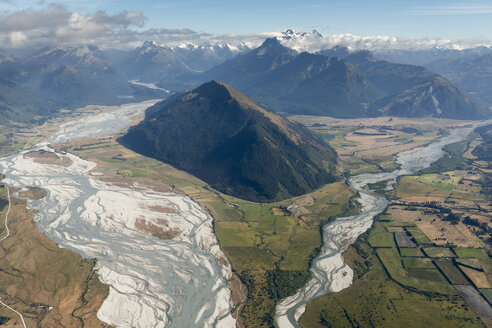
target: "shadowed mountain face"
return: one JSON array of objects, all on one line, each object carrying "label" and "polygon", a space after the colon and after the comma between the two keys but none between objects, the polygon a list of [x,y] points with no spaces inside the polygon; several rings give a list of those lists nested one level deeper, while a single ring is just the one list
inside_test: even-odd
[{"label": "shadowed mountain face", "polygon": [[482,161],[487,162],[487,168],[490,170],[482,170],[484,175],[483,188],[483,193],[488,199],[492,199],[492,173],[490,169],[492,168],[492,124],[488,124],[488,125],[480,127],[475,130],[476,133],[479,133],[483,140],[482,143],[475,147],[471,154],[476,156],[478,160]]},{"label": "shadowed mountain face", "polygon": [[333,174],[336,155],[333,149],[300,125],[289,121],[265,109],[252,100],[228,86],[216,81],[212,81],[182,95],[157,104],[149,109],[145,120],[129,130],[128,134],[119,140],[122,144],[136,151],[161,160],[196,175],[220,191],[241,198],[254,201],[274,201],[305,193],[334,180]]},{"label": "shadowed mountain face", "polygon": [[440,76],[419,66],[397,64],[376,60],[368,50],[350,54],[343,48],[325,52],[329,54],[336,54],[344,59],[306,53],[298,54],[291,49],[285,47],[275,38],[265,40],[262,46],[248,53],[236,57],[211,69],[202,76],[202,80],[217,79],[227,83],[264,104],[274,111],[296,114],[324,115],[338,117],[361,117],[387,115],[414,117],[423,117],[427,116],[466,119],[480,119],[490,116],[490,111],[473,100]]},{"label": "shadowed mountain face", "polygon": [[64,49],[60,48],[49,49],[27,60],[25,65],[28,70],[32,72],[42,72],[48,67],[58,66],[56,67],[66,66],[76,71],[87,79],[91,80],[100,86],[102,85],[107,89],[106,93],[110,92],[112,96],[132,94],[132,90],[126,78],[113,62],[106,57],[102,50],[94,46],[80,46],[78,47]]},{"label": "shadowed mountain face", "polygon": [[[492,162],[492,124],[487,125],[476,129],[475,132],[479,133],[483,140],[482,143],[477,146],[472,152],[472,154],[480,158],[480,160]],[[492,178],[492,174],[489,174],[489,177]],[[487,195],[491,195],[490,193]]]},{"label": "shadowed mountain face", "polygon": [[0,79],[0,125],[8,125],[11,123],[33,123],[49,113],[48,108],[45,103],[36,96],[17,83],[9,80]]},{"label": "shadowed mountain face", "polygon": [[328,115],[340,117],[354,117],[367,116],[368,103],[373,99],[384,94],[376,88],[359,72],[351,65],[344,61],[335,58],[305,53],[298,54],[293,50],[281,45],[277,39],[273,38],[265,41],[262,46],[246,54],[237,57],[220,65],[205,73],[204,79],[214,78],[228,83],[277,112],[295,113],[317,115]]}]

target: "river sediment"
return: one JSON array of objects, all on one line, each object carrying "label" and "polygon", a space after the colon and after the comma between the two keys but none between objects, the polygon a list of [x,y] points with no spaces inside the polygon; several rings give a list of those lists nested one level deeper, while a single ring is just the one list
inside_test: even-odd
[{"label": "river sediment", "polygon": [[[231,313],[233,306],[231,294],[226,282],[232,275],[231,267],[221,250],[213,230],[212,217],[189,197],[169,191],[158,191],[130,185],[126,186],[111,183],[97,170],[95,164],[68,153],[57,153],[48,145],[86,137],[110,135],[127,126],[135,116],[142,113],[149,103],[125,105],[113,111],[106,112],[60,126],[60,131],[47,142],[0,160],[0,173],[5,175],[4,184],[24,190],[34,186],[46,190],[46,197],[39,200],[29,200],[29,207],[38,211],[35,220],[40,231],[62,247],[75,251],[84,257],[97,259],[96,271],[102,282],[110,286],[109,295],[98,312],[98,318],[107,323],[119,327],[231,327],[236,325]],[[52,153],[71,165],[59,165],[40,162],[24,154],[36,151]],[[167,238],[159,238],[141,226],[145,220],[145,226],[162,231]],[[173,211],[161,211],[164,207]]]}]

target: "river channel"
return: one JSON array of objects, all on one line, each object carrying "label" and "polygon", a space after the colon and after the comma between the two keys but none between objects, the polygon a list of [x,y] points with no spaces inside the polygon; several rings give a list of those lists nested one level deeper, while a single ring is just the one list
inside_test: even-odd
[{"label": "river channel", "polygon": [[[189,197],[166,190],[160,190],[130,182],[126,185],[114,183],[98,171],[95,164],[68,153],[56,153],[49,145],[82,138],[111,135],[128,126],[134,118],[152,103],[142,103],[123,105],[114,110],[106,111],[62,125],[59,130],[51,139],[28,150],[0,159],[0,172],[6,176],[3,182],[10,186],[23,190],[34,186],[47,190],[47,196],[38,201],[28,200],[28,207],[40,212],[34,217],[39,230],[62,247],[75,251],[84,257],[97,259],[96,271],[102,282],[110,286],[109,295],[97,313],[100,320],[117,327],[235,327],[235,321],[232,317],[233,301],[226,281],[232,276],[231,268],[220,248],[213,230],[212,217]],[[41,164],[28,155],[40,151],[44,154],[51,152],[66,165]],[[168,233],[169,238],[158,238],[138,228],[139,224]]]},{"label": "river channel", "polygon": [[353,278],[353,270],[345,263],[342,253],[352,244],[356,241],[357,237],[369,229],[372,225],[374,218],[388,206],[388,201],[384,198],[373,194],[363,187],[369,184],[388,180],[388,189],[394,184],[399,176],[411,174],[430,165],[445,154],[443,148],[447,145],[458,142],[464,139],[477,127],[491,123],[492,120],[474,123],[472,126],[451,129],[448,135],[426,146],[418,147],[397,154],[397,162],[400,168],[392,172],[373,174],[366,173],[351,177],[348,184],[357,191],[359,195],[358,201],[360,205],[359,214],[353,216],[338,218],[332,222],[327,224],[323,227],[323,245],[319,256],[314,260],[311,268],[312,276],[308,283],[294,295],[283,300],[276,306],[275,321],[276,325],[281,328],[300,328],[299,319],[304,312],[308,302],[321,297],[331,292],[337,292],[351,286]]}]

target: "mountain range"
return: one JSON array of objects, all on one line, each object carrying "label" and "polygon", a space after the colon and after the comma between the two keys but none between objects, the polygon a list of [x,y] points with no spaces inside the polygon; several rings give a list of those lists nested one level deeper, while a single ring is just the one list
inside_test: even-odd
[{"label": "mountain range", "polygon": [[130,79],[136,79],[148,82],[156,83],[165,88],[174,91],[182,91],[187,89],[189,85],[187,83],[198,75],[214,66],[234,57],[242,52],[250,50],[246,45],[242,44],[237,46],[229,44],[201,45],[186,44],[179,46],[165,46],[152,41],[146,41],[142,46],[117,57],[116,61]]},{"label": "mountain range", "polygon": [[334,180],[336,153],[332,148],[301,125],[290,121],[264,108],[254,101],[225,84],[215,81],[210,81],[193,90],[161,102],[148,109],[145,120],[130,129],[126,135],[119,139],[123,145],[145,155],[156,158],[195,175],[203,180],[219,191],[247,200],[265,202],[275,201],[303,194]]},{"label": "mountain range", "polygon": [[485,53],[480,54],[473,53],[455,58],[443,59],[430,62],[425,66],[434,71],[437,72],[468,93],[478,98],[489,106],[492,106],[492,50]]},{"label": "mountain range", "polygon": [[[374,54],[368,51],[354,51],[342,46],[320,50],[315,53],[299,52],[303,43],[324,38],[319,32],[301,33],[288,29],[278,38],[267,39],[261,46],[253,49],[245,44],[234,45],[229,43],[216,44],[167,46],[150,41],[131,51],[102,50],[94,46],[59,47],[33,51],[20,58],[0,49],[0,105],[6,122],[34,121],[61,108],[75,108],[91,104],[107,105],[152,98],[167,98],[170,92],[183,92],[211,80],[223,81],[256,100],[271,110],[284,114],[327,115],[337,117],[366,117],[384,115],[419,117],[427,116],[464,119],[479,119],[491,116],[487,106],[492,106],[491,50],[486,47],[463,50],[438,49],[423,51],[378,51]],[[410,64],[400,64],[380,59],[385,57],[403,61],[425,62],[426,67]],[[129,79],[158,84],[162,89],[149,88],[142,84],[128,83]]]},{"label": "mountain range", "polygon": [[[329,57],[320,54],[300,53],[284,46],[275,38],[269,38],[259,47],[216,66],[202,75],[200,81],[215,79],[226,83],[264,104],[271,110],[282,113],[320,115],[339,117],[361,117],[387,115],[417,117],[427,116],[466,119],[479,119],[491,115],[488,110],[455,87],[444,78],[419,66],[398,64],[377,60],[368,50],[349,54],[343,58]],[[338,52],[348,54],[341,47]]]},{"label": "mountain range", "polygon": [[154,90],[131,84],[123,72],[104,53],[101,49],[93,46],[81,46],[79,47],[43,49],[33,55],[26,58],[19,59],[4,50],[0,51],[0,114],[3,119],[0,124],[24,123],[31,122],[45,118],[62,108],[71,109],[93,104],[108,105],[151,98],[166,98],[168,94],[160,90]]}]

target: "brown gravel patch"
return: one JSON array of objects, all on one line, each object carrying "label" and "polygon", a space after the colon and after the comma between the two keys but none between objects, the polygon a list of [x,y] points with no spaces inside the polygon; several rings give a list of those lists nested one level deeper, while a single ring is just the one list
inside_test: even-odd
[{"label": "brown gravel patch", "polygon": [[[158,226],[153,223],[148,221],[144,218],[137,218],[135,223],[135,227],[139,230],[150,234],[155,237],[162,239],[172,239],[180,232],[173,229],[165,230],[162,226]],[[159,223],[161,223],[167,227],[167,222],[161,218]]]},{"label": "brown gravel patch", "polygon": [[26,191],[19,192],[19,196],[23,198],[29,198],[35,200],[39,200],[45,197],[46,197],[47,193],[46,191],[40,188],[35,187],[31,187]]},{"label": "brown gravel patch", "polygon": [[148,209],[154,212],[164,213],[169,214],[178,214],[178,212],[175,208],[171,207],[167,207],[156,205],[148,207]]},{"label": "brown gravel patch", "polygon": [[65,167],[71,166],[73,162],[69,157],[64,156],[60,156],[56,153],[43,150],[33,151],[24,154],[23,158],[31,158],[35,162],[40,164],[57,165]]}]

